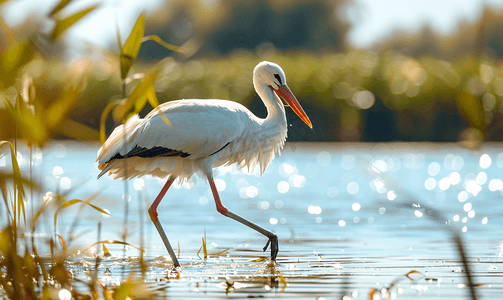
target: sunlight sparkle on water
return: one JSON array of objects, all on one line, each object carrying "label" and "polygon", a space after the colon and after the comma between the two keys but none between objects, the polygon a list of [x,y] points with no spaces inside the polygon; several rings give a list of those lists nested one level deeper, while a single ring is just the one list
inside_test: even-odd
[{"label": "sunlight sparkle on water", "polygon": [[479,172],[476,177],[476,182],[480,185],[482,185],[486,183],[487,181],[487,174],[484,172]]},{"label": "sunlight sparkle on water", "polygon": [[339,226],[342,227],[346,225],[346,222],[343,220],[339,220],[338,223]]},{"label": "sunlight sparkle on water", "polygon": [[455,215],[453,218],[453,219],[455,222],[459,221],[460,218],[459,215]]},{"label": "sunlight sparkle on water", "polygon": [[423,215],[423,213],[418,210],[415,210],[414,215],[417,217],[422,217]]},{"label": "sunlight sparkle on water", "polygon": [[247,187],[243,187],[239,189],[239,194],[240,198],[245,199],[249,197],[246,194]]},{"label": "sunlight sparkle on water", "polygon": [[472,204],[471,203],[468,203],[464,204],[463,208],[465,212],[469,212],[472,208]]},{"label": "sunlight sparkle on water", "polygon": [[274,225],[278,224],[278,220],[275,218],[270,218],[269,223],[270,221],[270,224]]},{"label": "sunlight sparkle on water", "polygon": [[440,171],[440,165],[436,162],[432,162],[428,167],[428,174],[431,176],[436,176]]},{"label": "sunlight sparkle on water", "polygon": [[470,193],[475,196],[482,190],[482,187],[474,180],[469,180],[466,184],[466,191]]},{"label": "sunlight sparkle on water", "polygon": [[488,188],[489,186],[489,190],[493,192],[499,190],[500,192],[503,188],[503,181],[500,179],[492,179],[489,183]]},{"label": "sunlight sparkle on water", "polygon": [[310,205],[308,208],[308,212],[311,214],[321,214],[322,210],[321,207],[317,206]]},{"label": "sunlight sparkle on water", "polygon": [[498,153],[497,160],[497,165],[498,167],[503,168],[503,152],[499,154]]},{"label": "sunlight sparkle on water", "polygon": [[385,183],[379,178],[377,178],[371,181],[370,182],[370,187],[374,190],[375,190],[379,193],[384,193],[388,190],[385,187]]},{"label": "sunlight sparkle on water", "polygon": [[288,192],[289,188],[290,187],[288,182],[284,181],[280,181],[277,186],[277,188],[280,193],[284,193]]},{"label": "sunlight sparkle on water", "polygon": [[440,189],[445,191],[446,190],[450,187],[450,177],[445,177],[440,180],[439,185],[438,185]]},{"label": "sunlight sparkle on water", "polygon": [[143,179],[141,178],[137,178],[133,181],[133,185],[134,189],[139,191],[142,190],[145,185],[145,183]]},{"label": "sunlight sparkle on water", "polygon": [[246,188],[246,196],[249,198],[253,198],[257,196],[258,194],[258,189],[254,186],[248,186],[250,187]]},{"label": "sunlight sparkle on water", "polygon": [[396,200],[397,194],[394,192],[396,191],[391,190],[389,192],[388,190],[387,196],[388,200],[393,201],[395,198]]},{"label": "sunlight sparkle on water", "polygon": [[449,154],[445,156],[444,161],[444,167],[449,170],[450,169],[452,169],[452,162],[455,156],[453,154]]},{"label": "sunlight sparkle on water", "polygon": [[201,196],[199,199],[199,204],[205,206],[203,205],[207,205],[208,201],[208,198],[204,196]]},{"label": "sunlight sparkle on water", "polygon": [[464,164],[464,160],[463,158],[459,156],[455,156],[452,162],[452,168],[457,171],[461,170]]},{"label": "sunlight sparkle on water", "polygon": [[458,172],[454,172],[452,173],[451,173],[449,177],[450,179],[450,184],[452,185],[456,185],[460,182],[461,178],[459,173]]},{"label": "sunlight sparkle on water", "polygon": [[386,172],[387,170],[387,163],[383,160],[375,160],[371,165],[374,170],[380,172]]},{"label": "sunlight sparkle on water", "polygon": [[349,193],[353,195],[356,194],[359,190],[359,185],[355,182],[350,182],[347,187],[348,194]]},{"label": "sunlight sparkle on water", "polygon": [[488,218],[486,217],[484,217],[481,222],[483,225],[487,224],[488,222]]},{"label": "sunlight sparkle on water", "polygon": [[289,177],[289,184],[292,186],[300,188],[304,187],[306,183],[306,179],[304,176],[295,174]]},{"label": "sunlight sparkle on water", "polygon": [[329,187],[327,191],[327,194],[329,198],[334,198],[338,195],[339,191],[336,187],[332,186],[333,187]]},{"label": "sunlight sparkle on water", "polygon": [[295,167],[287,163],[284,163],[280,165],[278,169],[279,174],[284,177],[288,177],[293,173],[298,173],[295,171],[297,171]]},{"label": "sunlight sparkle on water", "polygon": [[489,155],[488,154],[484,154],[480,157],[479,162],[479,164],[482,169],[486,169],[491,165],[492,161]]},{"label": "sunlight sparkle on water", "polygon": [[66,190],[70,189],[71,187],[71,180],[67,177],[63,177],[62,179],[61,177],[60,184],[60,188]]},{"label": "sunlight sparkle on water", "polygon": [[243,178],[241,178],[236,181],[236,187],[238,190],[244,187],[245,188],[249,186],[249,184],[247,180]]},{"label": "sunlight sparkle on water", "polygon": [[458,194],[458,198],[459,202],[465,202],[468,198],[469,195],[468,194],[466,191],[462,191]]},{"label": "sunlight sparkle on water", "polygon": [[280,200],[276,200],[274,203],[275,208],[278,209],[282,209],[284,205],[284,203]]},{"label": "sunlight sparkle on water", "polygon": [[61,158],[65,157],[67,152],[65,145],[59,143],[55,146],[54,151],[54,153],[56,157]]},{"label": "sunlight sparkle on water", "polygon": [[257,202],[257,207],[261,210],[267,210],[270,206],[269,202],[267,201],[261,201]]},{"label": "sunlight sparkle on water", "polygon": [[351,170],[354,166],[355,164],[355,160],[354,156],[350,155],[344,155],[341,161],[341,165],[343,169],[347,170]]},{"label": "sunlight sparkle on water", "polygon": [[61,289],[58,293],[58,297],[59,295],[60,300],[70,300],[72,297],[72,295],[70,291],[66,289],[62,288],[64,289]]},{"label": "sunlight sparkle on water", "polygon": [[222,179],[217,179],[213,182],[215,182],[216,187],[219,192],[224,191],[226,187],[226,182]]},{"label": "sunlight sparkle on water", "polygon": [[425,182],[425,188],[428,190],[433,190],[436,186],[436,181],[435,179],[430,177],[431,178],[428,178]]},{"label": "sunlight sparkle on water", "polygon": [[358,203],[353,203],[352,206],[352,210],[355,211],[359,211],[361,209],[361,205]]},{"label": "sunlight sparkle on water", "polygon": [[55,178],[59,178],[64,172],[63,173],[63,168],[59,166],[55,166],[53,169],[53,175]]}]

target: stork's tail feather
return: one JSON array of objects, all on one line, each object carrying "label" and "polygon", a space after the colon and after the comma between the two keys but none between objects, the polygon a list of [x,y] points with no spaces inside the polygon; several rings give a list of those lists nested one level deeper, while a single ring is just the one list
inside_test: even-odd
[{"label": "stork's tail feather", "polygon": [[117,154],[125,155],[129,151],[136,145],[130,143],[130,141],[134,141],[137,126],[141,123],[142,119],[141,120],[137,114],[128,119],[126,123],[115,128],[111,134],[106,141],[98,151],[98,156],[96,161],[101,165],[107,163]]},{"label": "stork's tail feather", "polygon": [[98,174],[97,179],[98,179],[111,169],[118,161],[119,160],[115,160],[113,161],[108,163],[104,169]]}]

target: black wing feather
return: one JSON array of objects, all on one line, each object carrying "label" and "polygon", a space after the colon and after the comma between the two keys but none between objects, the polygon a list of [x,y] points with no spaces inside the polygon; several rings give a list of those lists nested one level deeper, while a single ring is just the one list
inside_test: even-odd
[{"label": "black wing feather", "polygon": [[166,157],[175,156],[179,156],[183,158],[190,156],[190,154],[182,151],[157,146],[150,149],[136,146],[132,150],[125,155],[122,155],[118,153],[111,158],[110,161],[115,159],[119,159],[131,157],[141,157],[146,158],[159,156]]}]

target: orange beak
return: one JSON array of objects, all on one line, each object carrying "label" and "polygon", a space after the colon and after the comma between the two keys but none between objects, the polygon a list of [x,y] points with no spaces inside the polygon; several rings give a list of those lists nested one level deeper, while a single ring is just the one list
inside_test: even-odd
[{"label": "orange beak", "polygon": [[279,97],[287,103],[302,121],[306,124],[312,129],[312,124],[310,120],[297,100],[291,91],[286,84],[285,85],[281,85],[277,90],[273,88],[273,90],[277,95]]}]

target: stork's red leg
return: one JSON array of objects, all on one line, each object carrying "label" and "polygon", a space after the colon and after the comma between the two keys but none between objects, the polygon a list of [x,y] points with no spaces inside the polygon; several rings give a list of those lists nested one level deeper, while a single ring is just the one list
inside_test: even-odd
[{"label": "stork's red leg", "polygon": [[269,245],[271,245],[271,259],[275,262],[279,250],[278,239],[276,234],[265,229],[237,215],[229,210],[222,204],[217,190],[213,179],[208,177],[208,179],[214,198],[216,206],[218,212],[225,216],[235,220],[251,228],[269,238],[269,239],[264,248],[263,251],[266,251]]},{"label": "stork's red leg", "polygon": [[172,260],[175,267],[180,267],[180,264],[173,250],[158,218],[157,208],[162,199],[169,188],[172,184],[174,180],[170,178],[168,180],[148,210],[151,219],[158,231]]}]

